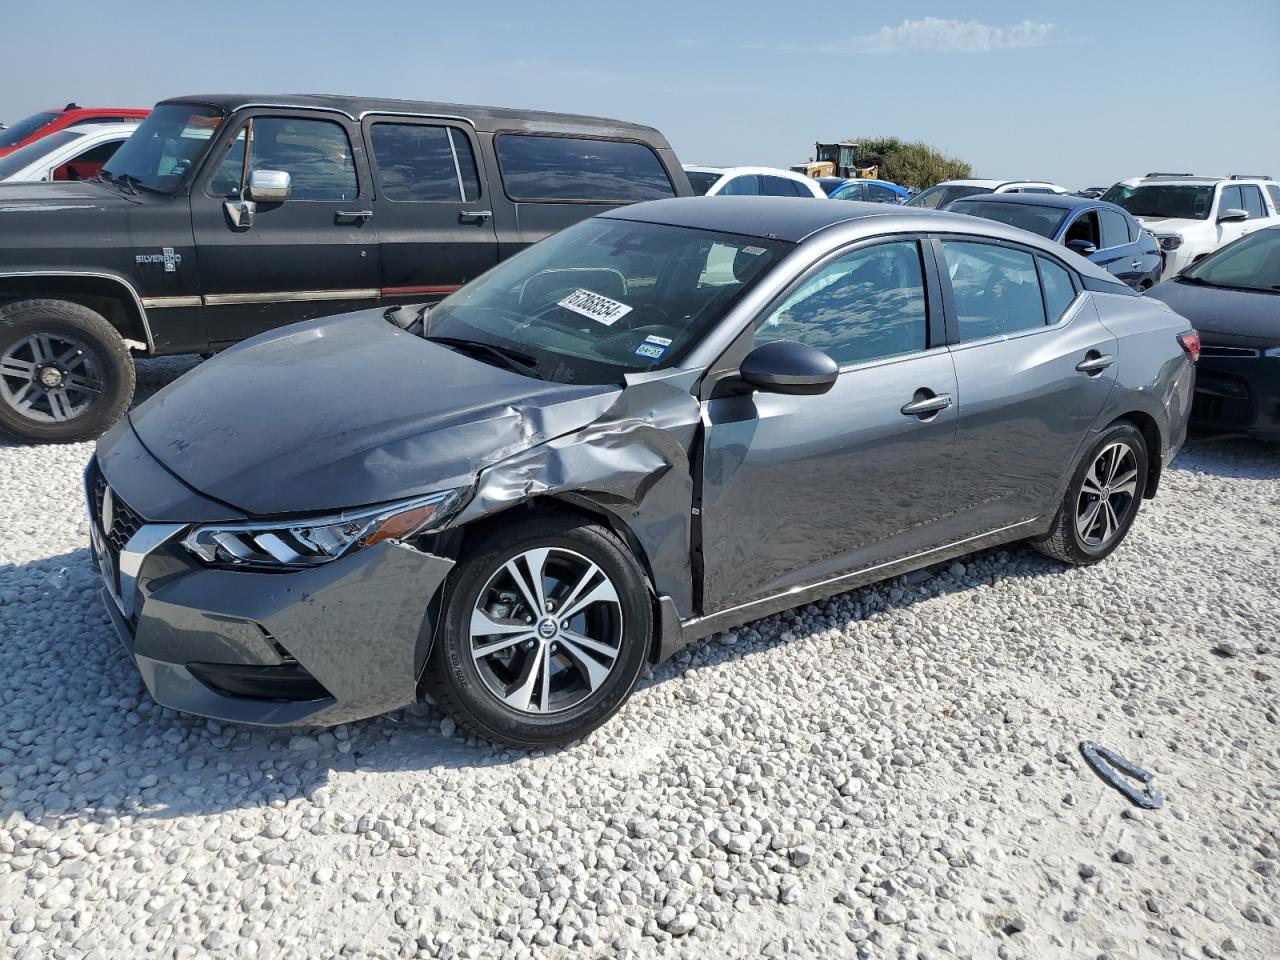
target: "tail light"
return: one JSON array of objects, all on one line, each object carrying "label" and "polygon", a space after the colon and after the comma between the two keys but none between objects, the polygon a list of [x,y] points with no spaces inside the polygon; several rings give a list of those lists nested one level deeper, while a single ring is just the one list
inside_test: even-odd
[{"label": "tail light", "polygon": [[1191,330],[1176,336],[1180,345],[1187,353],[1193,363],[1197,361],[1199,357],[1201,348],[1200,333],[1195,330]]}]

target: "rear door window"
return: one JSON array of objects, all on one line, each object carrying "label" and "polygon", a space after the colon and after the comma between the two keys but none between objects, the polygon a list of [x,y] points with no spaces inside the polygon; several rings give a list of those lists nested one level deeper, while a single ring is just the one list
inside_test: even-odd
[{"label": "rear door window", "polygon": [[499,133],[494,141],[505,191],[512,200],[523,201],[628,203],[674,196],[675,190],[657,154],[646,144],[637,142],[509,133]]},{"label": "rear door window", "polygon": [[941,240],[946,272],[950,280],[958,326],[958,337],[961,342],[978,340],[1044,326],[1046,322],[1045,308],[1034,259],[1030,253],[986,243],[952,240]]},{"label": "rear door window", "polygon": [[876,184],[867,184],[868,199],[872,202],[896,204],[899,199],[898,195],[892,190],[886,187]]},{"label": "rear door window", "polygon": [[1273,215],[1280,215],[1280,185],[1276,185],[1268,184],[1266,188],[1272,202],[1273,209]]},{"label": "rear door window", "polygon": [[759,183],[760,178],[755,175],[740,175],[730,179],[719,192],[722,195],[759,195],[761,191]]},{"label": "rear door window", "polygon": [[370,136],[379,186],[384,197],[394,201],[445,201],[464,202],[477,199],[480,195],[478,174],[472,146],[467,135],[451,127],[422,124],[378,122],[372,125]]},{"label": "rear door window", "polygon": [[760,194],[767,196],[794,197],[800,195],[797,189],[799,185],[785,178],[773,176],[764,175],[759,177],[760,183]]}]

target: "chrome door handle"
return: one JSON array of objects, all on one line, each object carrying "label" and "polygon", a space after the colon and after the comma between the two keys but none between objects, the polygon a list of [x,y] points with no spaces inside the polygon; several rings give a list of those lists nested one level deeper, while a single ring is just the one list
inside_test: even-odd
[{"label": "chrome door handle", "polygon": [[1141,260],[1135,260],[1131,262],[1131,267],[1135,269],[1141,268],[1142,262]]},{"label": "chrome door handle", "polygon": [[949,395],[943,394],[928,397],[910,402],[901,407],[900,411],[903,415],[927,418],[951,406],[953,402]]},{"label": "chrome door handle", "polygon": [[335,218],[358,220],[365,223],[373,218],[373,210],[361,210],[359,211],[336,211]]},{"label": "chrome door handle", "polygon": [[459,211],[459,220],[473,219],[483,221],[492,218],[492,211],[488,210],[482,210],[478,211]]},{"label": "chrome door handle", "polygon": [[1102,355],[1093,351],[1075,366],[1076,370],[1090,375],[1094,375],[1111,366],[1114,362],[1114,357],[1110,355]]}]

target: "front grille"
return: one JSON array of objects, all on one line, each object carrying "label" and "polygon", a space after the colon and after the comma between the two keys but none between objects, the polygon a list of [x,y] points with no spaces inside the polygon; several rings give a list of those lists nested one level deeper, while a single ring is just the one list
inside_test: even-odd
[{"label": "front grille", "polygon": [[109,487],[95,457],[86,472],[85,484],[91,522],[99,533],[104,550],[110,562],[110,570],[104,571],[110,590],[118,597],[120,593],[118,574],[120,553],[145,522],[143,518],[112,491],[110,501],[110,523],[104,523]]},{"label": "front grille", "polygon": [[1226,358],[1257,358],[1261,356],[1261,350],[1252,348],[1212,345],[1206,345],[1202,343],[1199,356],[1207,358],[1211,357]]}]

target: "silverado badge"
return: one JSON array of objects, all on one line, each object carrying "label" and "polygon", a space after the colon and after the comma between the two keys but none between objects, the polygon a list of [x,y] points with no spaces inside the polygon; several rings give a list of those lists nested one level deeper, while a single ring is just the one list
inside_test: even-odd
[{"label": "silverado badge", "polygon": [[164,247],[161,254],[140,254],[135,256],[135,262],[139,264],[154,263],[163,263],[165,272],[175,272],[177,267],[182,261],[182,256],[176,253],[172,247]]}]

